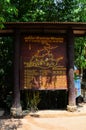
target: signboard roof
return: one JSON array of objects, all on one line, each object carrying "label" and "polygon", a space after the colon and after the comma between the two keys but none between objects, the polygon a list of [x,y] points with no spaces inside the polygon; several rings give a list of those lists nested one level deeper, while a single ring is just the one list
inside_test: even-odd
[{"label": "signboard roof", "polygon": [[15,29],[20,29],[22,33],[26,33],[30,32],[32,33],[34,31],[38,33],[42,32],[43,33],[53,33],[58,34],[56,33],[62,34],[66,34],[67,30],[72,29],[75,36],[82,36],[86,35],[86,22],[5,22],[4,24],[4,28],[0,30],[0,35],[1,33],[4,37],[5,34],[11,35],[10,34],[12,35],[14,33]]}]

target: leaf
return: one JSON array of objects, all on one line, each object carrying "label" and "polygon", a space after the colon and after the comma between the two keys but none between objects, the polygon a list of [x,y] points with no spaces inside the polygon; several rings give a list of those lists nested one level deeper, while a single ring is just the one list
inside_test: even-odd
[{"label": "leaf", "polygon": [[10,3],[10,0],[6,0],[7,3]]}]

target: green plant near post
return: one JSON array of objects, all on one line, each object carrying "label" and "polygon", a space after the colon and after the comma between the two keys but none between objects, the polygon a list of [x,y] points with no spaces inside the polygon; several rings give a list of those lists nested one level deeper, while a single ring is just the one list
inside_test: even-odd
[{"label": "green plant near post", "polygon": [[33,112],[38,110],[38,107],[37,107],[41,99],[40,100],[40,95],[38,91],[31,91],[26,93],[27,103],[27,109],[28,109]]}]

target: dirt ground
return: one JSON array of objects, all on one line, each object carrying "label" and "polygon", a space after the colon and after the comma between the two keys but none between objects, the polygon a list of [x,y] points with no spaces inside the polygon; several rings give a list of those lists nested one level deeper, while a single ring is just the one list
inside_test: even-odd
[{"label": "dirt ground", "polygon": [[65,110],[50,110],[38,111],[34,113],[30,113],[26,115],[26,116],[21,119],[16,119],[8,117],[1,117],[0,122],[0,130],[86,130],[86,104],[83,104],[79,106],[76,112],[68,112]]}]

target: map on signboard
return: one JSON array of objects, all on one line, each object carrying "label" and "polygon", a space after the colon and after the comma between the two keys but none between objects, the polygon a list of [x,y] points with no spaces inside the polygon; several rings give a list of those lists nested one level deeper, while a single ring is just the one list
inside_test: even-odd
[{"label": "map on signboard", "polygon": [[22,71],[21,76],[22,74],[22,78],[21,83],[22,81],[22,87],[25,89],[37,89],[42,90],[49,89],[62,89],[67,88],[67,82],[66,65],[66,49],[65,45],[64,40],[63,38],[45,37],[35,37],[29,36],[24,38],[24,43],[23,41],[21,49],[22,65]]}]

